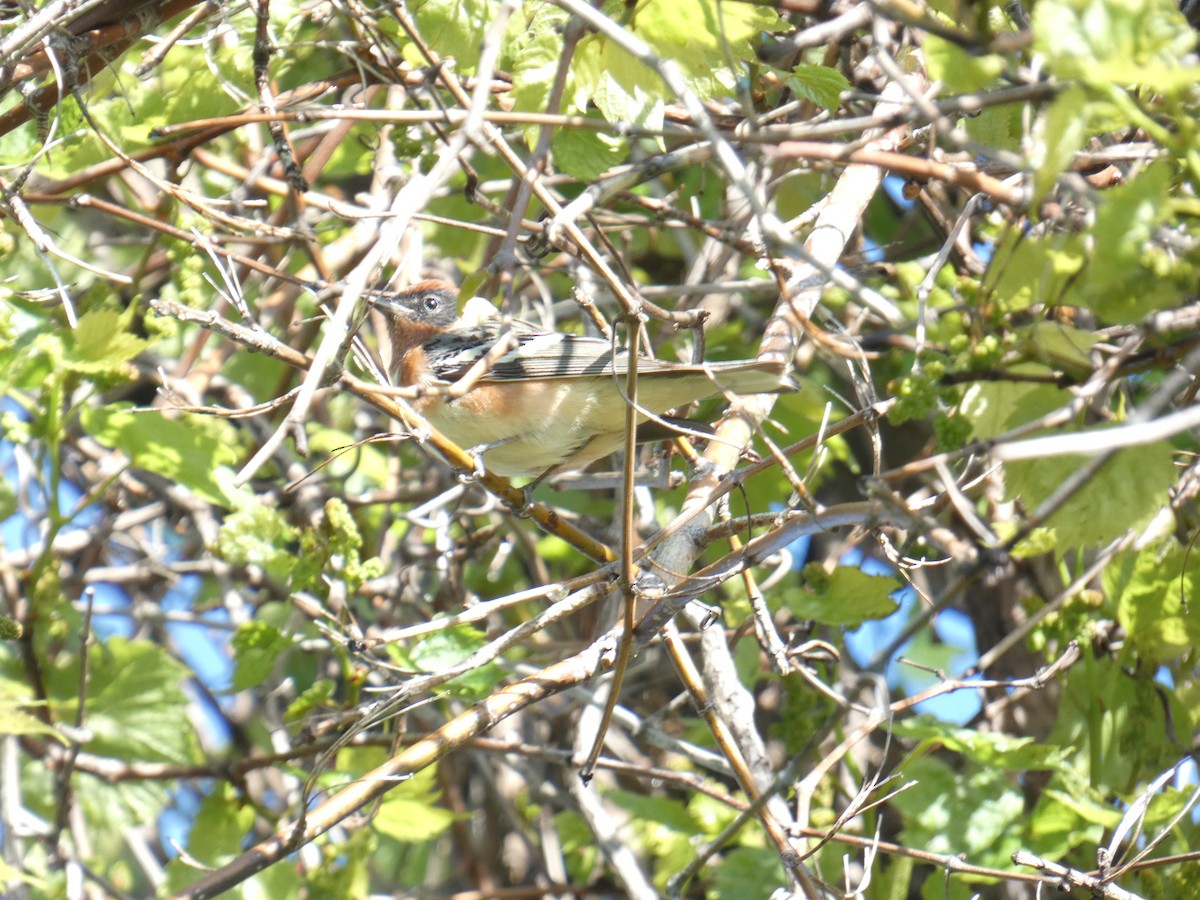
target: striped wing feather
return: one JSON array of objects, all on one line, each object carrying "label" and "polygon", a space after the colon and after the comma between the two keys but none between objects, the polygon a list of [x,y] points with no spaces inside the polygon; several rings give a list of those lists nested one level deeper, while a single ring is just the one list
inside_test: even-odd
[{"label": "striped wing feather", "polygon": [[[481,381],[497,382],[535,378],[548,379],[625,376],[628,371],[628,352],[621,348],[614,354],[611,344],[603,339],[558,333],[514,330],[519,346],[495,361]],[[712,394],[723,388],[738,393],[773,392],[795,389],[795,385],[778,364],[759,361],[712,362],[700,366],[641,357],[638,366],[639,374],[658,377],[711,378],[713,382]],[[463,376],[487,351],[499,334],[499,325],[489,325],[483,342],[477,329],[469,335],[449,332],[431,341],[424,347],[438,378],[452,382]]]}]

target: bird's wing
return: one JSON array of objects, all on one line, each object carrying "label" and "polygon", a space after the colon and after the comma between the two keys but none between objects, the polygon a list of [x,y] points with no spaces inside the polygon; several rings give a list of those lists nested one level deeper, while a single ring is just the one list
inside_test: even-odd
[{"label": "bird's wing", "polygon": [[[501,322],[489,321],[468,330],[451,330],[435,337],[424,348],[434,372],[442,380],[452,382],[460,378],[500,340],[516,340],[516,346],[495,359],[480,380],[484,382],[499,382],[517,380],[626,376],[628,369],[629,353],[621,347],[614,351],[610,341],[600,338],[541,331],[525,322],[513,322],[506,337]],[[713,394],[722,386],[741,393],[792,390],[794,386],[777,365],[755,361],[716,362],[701,364],[687,364],[640,356],[638,365],[639,375],[701,376],[713,380]]]},{"label": "bird's wing", "polygon": [[[444,381],[452,382],[461,377],[499,341],[515,341],[515,346],[494,360],[482,380],[501,381],[534,378],[569,377],[610,373],[609,364],[613,357],[611,345],[603,339],[540,331],[527,323],[513,322],[506,334],[501,322],[489,321],[468,329],[453,329],[436,336],[424,345],[426,355],[435,374]],[[625,357],[625,351],[620,350],[617,358]]]}]

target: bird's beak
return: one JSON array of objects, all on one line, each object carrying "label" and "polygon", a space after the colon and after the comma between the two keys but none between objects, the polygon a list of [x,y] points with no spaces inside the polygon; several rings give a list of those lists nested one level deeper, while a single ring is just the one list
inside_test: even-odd
[{"label": "bird's beak", "polygon": [[411,316],[413,311],[403,300],[399,295],[393,293],[379,292],[373,292],[367,295],[367,300],[374,308],[387,315]]}]

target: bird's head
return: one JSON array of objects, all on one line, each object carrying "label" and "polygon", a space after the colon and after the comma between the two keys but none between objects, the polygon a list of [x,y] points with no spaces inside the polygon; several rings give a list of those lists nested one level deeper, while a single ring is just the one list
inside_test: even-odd
[{"label": "bird's head", "polygon": [[459,318],[457,305],[458,289],[449,282],[432,279],[416,283],[400,291],[377,295],[371,300],[378,309],[398,319],[442,329],[452,327]]}]

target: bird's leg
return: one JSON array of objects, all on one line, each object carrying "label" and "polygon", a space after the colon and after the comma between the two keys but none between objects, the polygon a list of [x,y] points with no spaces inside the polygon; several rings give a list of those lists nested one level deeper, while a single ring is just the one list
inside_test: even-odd
[{"label": "bird's leg", "polygon": [[541,483],[558,471],[560,467],[552,465],[527,485],[521,488],[521,491],[524,495],[524,504],[521,509],[522,514],[529,515],[528,511],[533,509],[533,493]]},{"label": "bird's leg", "polygon": [[481,478],[486,470],[484,459],[484,453],[511,442],[514,438],[510,437],[494,441],[476,445],[466,450],[467,454],[472,457],[474,470],[473,475],[460,475],[460,480],[469,481]]},{"label": "bird's leg", "polygon": [[514,513],[520,517],[529,517],[532,513],[534,502],[532,496],[535,489],[552,475],[561,469],[557,465],[549,468],[536,477],[528,484],[520,488],[523,495],[522,506],[518,509],[514,509]]}]

